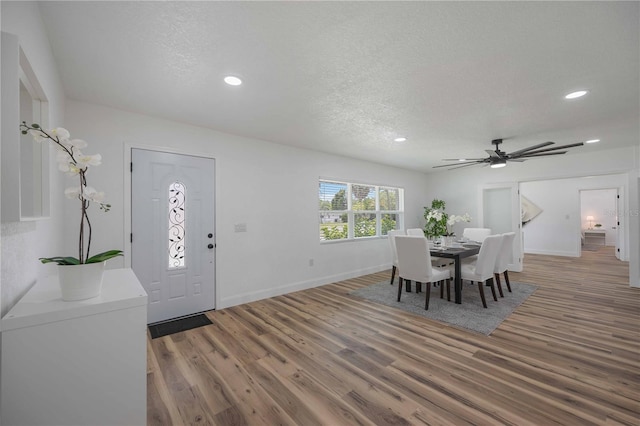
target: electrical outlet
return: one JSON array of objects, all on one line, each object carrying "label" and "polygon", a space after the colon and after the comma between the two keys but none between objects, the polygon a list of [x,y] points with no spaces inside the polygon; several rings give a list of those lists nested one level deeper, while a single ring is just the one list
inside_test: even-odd
[{"label": "electrical outlet", "polygon": [[245,223],[238,223],[234,225],[234,229],[236,233],[241,232],[247,232],[247,224]]}]

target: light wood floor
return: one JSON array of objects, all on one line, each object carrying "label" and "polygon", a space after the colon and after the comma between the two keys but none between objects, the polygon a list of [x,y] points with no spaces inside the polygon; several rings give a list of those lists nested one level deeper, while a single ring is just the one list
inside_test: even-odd
[{"label": "light wood floor", "polygon": [[612,247],[596,252],[584,252],[581,259],[527,254],[524,273],[511,273],[511,282],[535,283],[540,288],[489,336],[471,333],[385,306],[378,305],[347,295],[350,290],[389,278],[389,272],[376,274],[209,313],[212,325],[152,340],[148,344],[148,424],[153,425],[211,424],[226,425],[346,425],[367,424],[390,425],[410,424],[617,425],[639,425],[640,413],[640,290],[628,287],[628,264],[614,259]]}]

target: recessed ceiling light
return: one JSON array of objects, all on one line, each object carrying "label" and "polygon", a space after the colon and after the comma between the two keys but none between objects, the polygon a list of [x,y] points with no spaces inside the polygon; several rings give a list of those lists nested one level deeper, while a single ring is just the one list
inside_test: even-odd
[{"label": "recessed ceiling light", "polygon": [[398,137],[393,140],[396,142],[404,142],[408,139],[405,137]]},{"label": "recessed ceiling light", "polygon": [[588,140],[584,142],[588,144],[600,142],[600,139],[591,139],[593,140]]},{"label": "recessed ceiling light", "polygon": [[463,162],[467,160],[463,158],[461,158],[457,160],[460,162]]},{"label": "recessed ceiling light", "polygon": [[233,86],[237,86],[242,84],[242,80],[239,78],[235,76],[226,76],[224,79],[225,83],[226,83]]},{"label": "recessed ceiling light", "polygon": [[586,95],[589,92],[586,90],[579,90],[581,91],[577,91],[567,94],[565,97],[565,99],[574,99],[579,98]]}]

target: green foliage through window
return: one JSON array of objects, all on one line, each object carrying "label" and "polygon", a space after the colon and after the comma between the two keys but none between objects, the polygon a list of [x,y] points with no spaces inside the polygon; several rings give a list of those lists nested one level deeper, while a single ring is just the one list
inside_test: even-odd
[{"label": "green foliage through window", "polygon": [[398,229],[402,226],[401,222],[403,213],[402,202],[402,189],[398,188],[320,180],[319,185],[319,213],[320,241],[352,239],[387,235],[390,230]]},{"label": "green foliage through window", "polygon": [[348,225],[341,226],[321,225],[321,229],[322,235],[324,240],[329,240],[346,239],[348,235]]}]

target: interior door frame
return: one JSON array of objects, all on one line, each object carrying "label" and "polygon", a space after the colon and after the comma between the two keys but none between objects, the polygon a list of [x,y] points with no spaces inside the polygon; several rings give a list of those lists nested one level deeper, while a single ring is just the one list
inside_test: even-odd
[{"label": "interior door frame", "polygon": [[[617,217],[615,233],[615,255],[618,260],[623,261],[629,261],[629,259],[626,247],[628,247],[626,239],[629,234],[627,231],[627,224],[625,214],[626,199],[625,195],[627,190],[625,185],[616,186],[607,185],[603,186],[599,186],[580,188],[579,191],[578,201],[579,203],[578,210],[581,214],[581,208],[582,192],[587,191],[592,191],[611,190],[616,192],[614,201]],[[580,243],[578,243],[578,252],[580,256],[582,253],[582,247]],[[582,232],[581,226],[578,232]]]},{"label": "interior door frame", "polygon": [[616,241],[615,248],[616,252],[615,255],[618,260],[624,261],[626,259],[628,262],[629,258],[626,248],[628,245],[626,238],[626,234],[628,236],[626,219],[624,214],[626,201],[625,194],[625,187],[618,187],[615,201],[616,205],[616,217],[617,221],[616,226]]},{"label": "interior door frame", "polygon": [[521,211],[521,204],[519,186],[519,182],[504,182],[502,183],[490,183],[480,185],[478,189],[479,194],[478,197],[478,221],[480,226],[483,227],[485,222],[484,217],[484,191],[490,189],[509,189],[512,201],[511,210],[511,216],[512,224],[516,225],[510,230],[516,233],[513,248],[513,256],[514,262],[508,265],[508,271],[521,272],[523,269],[524,255],[522,234]]},{"label": "interior door frame", "polygon": [[[218,213],[217,208],[216,195],[218,192],[218,182],[217,175],[216,158],[210,154],[175,148],[125,142],[123,156],[124,160],[123,174],[123,215],[124,231],[123,236],[124,246],[123,255],[125,268],[131,268],[132,258],[132,245],[131,241],[132,225],[132,178],[130,165],[132,161],[132,149],[137,149],[182,155],[201,157],[214,160],[214,197],[213,201],[214,221],[213,220],[214,245],[217,246],[217,217]],[[214,286],[217,287],[217,250],[214,250]],[[220,306],[219,293],[215,287],[214,292],[214,306]]]}]

